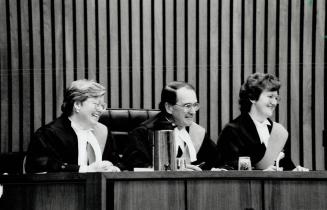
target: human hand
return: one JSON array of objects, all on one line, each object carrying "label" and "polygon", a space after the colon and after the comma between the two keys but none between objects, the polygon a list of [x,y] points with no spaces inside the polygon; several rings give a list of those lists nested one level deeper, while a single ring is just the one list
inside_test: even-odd
[{"label": "human hand", "polygon": [[121,171],[118,167],[113,165],[114,166],[110,166],[105,172],[120,172]]},{"label": "human hand", "polygon": [[115,166],[109,161],[105,160],[106,161],[98,161],[93,163],[88,166],[87,172],[119,172],[120,170],[119,168]]},{"label": "human hand", "polygon": [[292,171],[305,172],[309,171],[309,169],[301,166],[299,165],[295,167]]},{"label": "human hand", "polygon": [[186,164],[185,165],[185,169],[183,170],[188,171],[202,171],[202,169],[196,165]]},{"label": "human hand", "polygon": [[283,167],[279,167],[272,165],[269,166],[265,169],[262,171],[283,171]]},{"label": "human hand", "polygon": [[211,171],[229,171],[227,169],[221,168],[212,168]]}]

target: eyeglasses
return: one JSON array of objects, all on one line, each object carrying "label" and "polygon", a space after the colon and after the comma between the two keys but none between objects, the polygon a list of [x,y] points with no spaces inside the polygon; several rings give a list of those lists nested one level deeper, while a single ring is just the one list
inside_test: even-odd
[{"label": "eyeglasses", "polygon": [[267,95],[267,96],[270,100],[274,100],[273,99],[277,101],[279,103],[281,101],[281,97],[278,95]]},{"label": "eyeglasses", "polygon": [[105,103],[104,103],[90,102],[96,107],[94,108],[104,110],[107,108],[107,104]]},{"label": "eyeglasses", "polygon": [[200,104],[198,103],[192,103],[194,104],[190,103],[187,103],[182,105],[178,104],[174,104],[176,105],[183,108],[185,112],[191,111],[192,107],[194,110],[194,111],[198,111],[200,107]]}]

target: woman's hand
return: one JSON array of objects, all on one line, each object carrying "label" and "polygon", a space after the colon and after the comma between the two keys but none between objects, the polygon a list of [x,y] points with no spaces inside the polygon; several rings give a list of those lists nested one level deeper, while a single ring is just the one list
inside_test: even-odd
[{"label": "woman's hand", "polygon": [[107,168],[105,172],[120,172],[121,170],[117,167],[113,165],[114,166],[109,166],[111,167]]},{"label": "woman's hand", "polygon": [[293,171],[305,172],[309,171],[309,169],[301,166],[299,164],[298,166],[295,166],[297,167],[292,170]]},{"label": "woman's hand", "polygon": [[110,161],[101,161],[102,164],[101,169],[105,170],[102,172],[120,172],[120,169],[112,164]]},{"label": "woman's hand", "polygon": [[88,171],[86,172],[120,172],[120,169],[112,164],[110,161],[104,160],[106,161],[98,161],[93,163],[88,166]]},{"label": "woman's hand", "polygon": [[277,166],[271,165],[269,166],[265,169],[262,171],[283,171],[283,167],[281,167],[277,168]]},{"label": "woman's hand", "polygon": [[185,164],[185,171],[201,171],[203,170],[199,167],[195,165],[187,164]]},{"label": "woman's hand", "polygon": [[211,171],[229,171],[227,169],[221,168],[212,168]]}]

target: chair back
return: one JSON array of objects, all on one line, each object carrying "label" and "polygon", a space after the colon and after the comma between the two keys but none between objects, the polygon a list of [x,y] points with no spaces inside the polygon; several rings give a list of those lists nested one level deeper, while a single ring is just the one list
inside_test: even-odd
[{"label": "chair back", "polygon": [[101,116],[99,120],[102,124],[106,125],[111,131],[115,141],[114,143],[117,145],[119,154],[122,158],[123,151],[126,146],[128,139],[128,133],[139,125],[146,120],[154,116],[160,112],[160,110],[142,109],[107,109]]}]

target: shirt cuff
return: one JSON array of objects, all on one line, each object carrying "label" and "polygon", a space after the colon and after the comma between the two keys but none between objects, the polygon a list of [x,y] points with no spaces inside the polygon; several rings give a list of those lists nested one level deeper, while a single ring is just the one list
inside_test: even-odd
[{"label": "shirt cuff", "polygon": [[82,165],[81,167],[80,165],[79,171],[80,173],[84,173],[88,172],[88,166],[84,165]]}]

